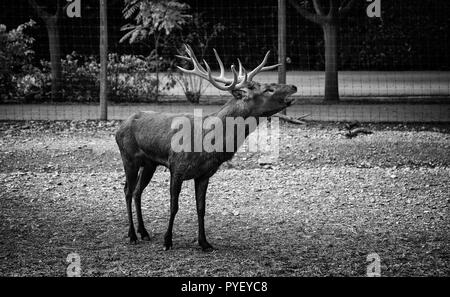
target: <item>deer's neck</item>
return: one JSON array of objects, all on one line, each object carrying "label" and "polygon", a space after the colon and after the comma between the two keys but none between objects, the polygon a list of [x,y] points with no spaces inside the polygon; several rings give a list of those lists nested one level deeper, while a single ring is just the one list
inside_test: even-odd
[{"label": "deer's neck", "polygon": [[[259,124],[259,118],[252,119],[248,119],[252,116],[251,111],[246,108],[241,100],[231,99],[217,112],[212,115],[221,120],[223,128],[222,141],[224,148],[228,148],[232,147],[232,150],[228,149],[221,153],[217,153],[223,161],[230,160],[251,132],[252,134]],[[237,118],[243,118],[245,123],[244,125],[239,125],[227,124],[227,121],[231,121],[236,124]],[[245,129],[242,131],[238,132],[238,129]],[[243,131],[244,138],[240,136]]]},{"label": "deer's neck", "polygon": [[250,115],[251,117],[250,111],[244,107],[244,105],[241,100],[238,100],[233,98],[229,101],[217,112],[214,115],[222,120],[223,123],[225,123],[227,118],[232,118],[241,117],[245,119],[247,119]]}]

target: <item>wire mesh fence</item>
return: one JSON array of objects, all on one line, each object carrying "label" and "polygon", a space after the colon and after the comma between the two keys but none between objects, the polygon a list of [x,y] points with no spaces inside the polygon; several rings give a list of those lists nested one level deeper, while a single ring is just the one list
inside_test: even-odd
[{"label": "wire mesh fence", "polygon": [[[132,103],[173,102],[179,106],[173,110],[194,108],[180,103],[187,101],[182,83],[178,78],[175,65],[185,65],[174,56],[183,52],[183,43],[191,44],[199,59],[204,59],[217,71],[213,48],[217,50],[228,69],[240,59],[246,68],[251,69],[260,63],[266,52],[270,50],[269,64],[278,63],[278,2],[271,0],[248,0],[232,1],[220,0],[154,1],[108,0],[107,4],[108,12],[108,78],[110,103]],[[436,1],[403,0],[394,1],[356,1],[345,17],[341,17],[337,26],[337,68],[339,72],[339,93],[342,101],[357,98],[369,102],[375,97],[396,101],[400,98],[420,98],[422,105],[440,97],[440,104],[423,109],[437,112],[419,112],[420,106],[394,105],[383,110],[391,110],[384,115],[382,110],[379,116],[371,116],[370,110],[376,108],[374,104],[366,108],[352,110],[351,104],[342,104],[338,107],[308,107],[316,119],[345,120],[352,118],[339,110],[347,108],[354,119],[369,119],[377,121],[449,121],[449,108],[446,100],[450,95],[450,56],[449,21],[450,3],[444,0]],[[7,0],[0,3],[0,16],[2,43],[1,119],[73,119],[98,116],[98,112],[90,112],[99,98],[99,1],[51,1]],[[299,13],[290,2],[295,2],[303,9],[311,14],[317,14],[312,1],[286,0],[286,55],[287,83],[297,85],[299,101],[312,106],[323,99],[325,92],[325,73],[326,61],[324,32],[321,27]],[[164,16],[156,29],[145,28],[145,38],[123,38],[130,30],[127,24],[135,25],[140,6],[126,18],[126,9],[135,2],[151,4],[150,18],[153,22]],[[201,103],[229,97],[228,93],[220,91],[205,82],[201,86]],[[55,93],[52,80],[54,68],[52,55],[61,58],[60,92]],[[256,80],[269,83],[278,81],[278,72],[272,71],[259,74]],[[110,106],[110,118],[122,118],[127,108]],[[381,10],[379,16],[370,15],[369,6],[379,2]],[[81,105],[48,107],[55,101]],[[330,10],[326,1],[318,1],[324,11]],[[351,1],[334,1],[343,7]],[[152,105],[145,108],[162,109],[167,108]],[[291,113],[296,113],[301,107],[294,107]],[[332,116],[323,116],[325,108]],[[57,22],[52,25],[50,18],[57,18]],[[31,20],[36,23],[22,26]],[[370,114],[358,116],[360,112]]]},{"label": "wire mesh fence", "polygon": [[[413,104],[407,105],[385,104],[299,104],[291,106],[287,111],[287,115],[294,118],[301,117],[305,120],[320,121],[329,121],[334,122],[340,121],[379,122],[418,123],[435,123],[450,122],[450,105],[428,104]],[[97,105],[78,104],[66,105],[44,104],[8,104],[1,107],[0,112],[0,120],[92,120],[99,119],[100,113]],[[200,113],[204,115],[210,114],[218,110],[217,105],[205,105],[199,106],[180,104],[162,104],[158,105],[152,104],[129,104],[125,105],[108,105],[108,119],[113,120],[124,120],[132,114],[142,110],[150,110],[159,112],[180,113],[188,112],[193,113],[195,109]]]}]

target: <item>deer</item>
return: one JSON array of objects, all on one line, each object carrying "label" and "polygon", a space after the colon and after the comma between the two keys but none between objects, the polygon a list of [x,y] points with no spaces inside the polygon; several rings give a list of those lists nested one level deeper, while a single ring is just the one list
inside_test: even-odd
[{"label": "deer", "polygon": [[[213,247],[206,239],[204,222],[206,203],[206,193],[210,179],[224,162],[231,160],[242,143],[235,143],[231,151],[202,151],[198,152],[174,151],[171,145],[171,138],[177,130],[171,127],[172,120],[180,116],[186,116],[192,123],[195,117],[191,114],[177,114],[149,111],[139,111],[131,116],[121,124],[116,133],[115,137],[123,163],[126,178],[124,189],[129,225],[128,236],[131,244],[137,243],[137,237],[133,222],[132,205],[134,199],[137,218],[137,231],[145,242],[151,239],[144,225],[141,207],[141,196],[143,191],[150,182],[157,167],[162,165],[170,171],[170,214],[167,231],[165,232],[163,247],[165,251],[172,249],[172,233],[175,217],[178,211],[178,202],[183,181],[194,179],[196,206],[198,221],[198,243],[203,251],[213,251]],[[284,84],[267,83],[258,83],[252,79],[260,72],[274,69],[280,65],[265,66],[271,51],[267,52],[262,62],[248,73],[238,58],[239,72],[237,72],[234,65],[231,66],[232,78],[226,77],[223,63],[215,49],[213,50],[220,68],[220,75],[214,77],[207,62],[203,60],[206,70],[198,61],[190,45],[185,45],[187,56],[176,56],[192,64],[194,69],[190,70],[177,66],[179,70],[189,75],[195,75],[204,79],[220,90],[230,92],[232,96],[218,111],[208,116],[217,116],[222,122],[229,118],[268,117],[290,106],[294,100],[290,95],[294,94],[297,90],[296,86]],[[245,138],[253,131],[245,130]]]}]

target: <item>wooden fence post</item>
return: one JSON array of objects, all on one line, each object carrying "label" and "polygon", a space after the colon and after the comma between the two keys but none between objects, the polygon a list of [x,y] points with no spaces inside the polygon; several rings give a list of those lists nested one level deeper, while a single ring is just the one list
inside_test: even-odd
[{"label": "wooden fence post", "polygon": [[[278,68],[278,83],[282,84],[286,84],[286,0],[278,0],[278,63],[281,64]],[[285,108],[281,113],[285,115],[287,113]]]},{"label": "wooden fence post", "polygon": [[108,87],[107,74],[108,52],[108,43],[107,20],[107,0],[100,0],[100,79],[100,92],[99,96],[100,104],[100,120],[107,120],[107,107]]}]

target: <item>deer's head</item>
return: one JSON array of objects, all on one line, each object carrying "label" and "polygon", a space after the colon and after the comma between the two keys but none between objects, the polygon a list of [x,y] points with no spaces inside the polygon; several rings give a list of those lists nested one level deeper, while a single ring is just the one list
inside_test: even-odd
[{"label": "deer's head", "polygon": [[246,111],[248,115],[260,117],[263,116],[270,116],[290,106],[294,99],[288,97],[297,91],[296,86],[283,84],[264,84],[253,81],[254,76],[260,72],[270,70],[279,66],[279,64],[270,66],[265,66],[270,52],[267,52],[262,62],[256,68],[249,72],[243,67],[241,62],[238,58],[239,72],[237,72],[234,65],[231,66],[231,71],[233,75],[232,79],[226,78],[223,64],[215,49],[214,52],[220,68],[220,76],[212,76],[210,67],[207,62],[203,59],[206,69],[200,64],[195,56],[191,47],[187,45],[185,45],[188,56],[177,56],[193,63],[195,69],[189,70],[179,67],[182,72],[199,76],[207,80],[215,87],[224,91],[228,91],[233,95],[236,105],[240,108]]}]

